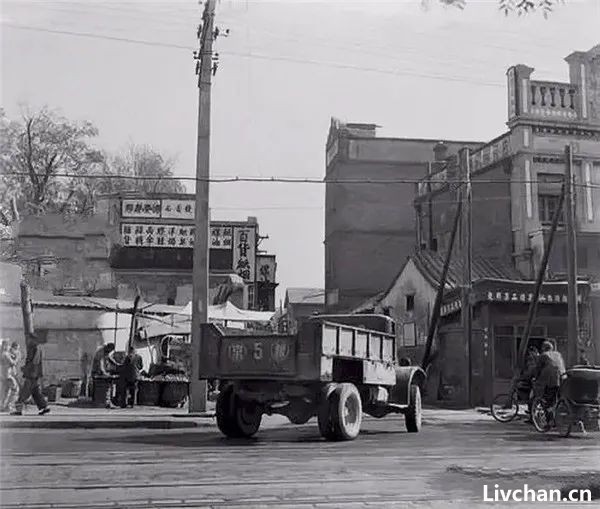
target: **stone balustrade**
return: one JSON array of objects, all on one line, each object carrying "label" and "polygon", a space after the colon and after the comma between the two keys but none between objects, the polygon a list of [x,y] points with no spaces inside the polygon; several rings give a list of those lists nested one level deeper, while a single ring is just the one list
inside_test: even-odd
[{"label": "stone balustrade", "polygon": [[546,81],[530,81],[530,107],[532,115],[552,118],[575,119],[578,117],[578,111],[579,91],[578,86],[567,83],[563,83]]}]

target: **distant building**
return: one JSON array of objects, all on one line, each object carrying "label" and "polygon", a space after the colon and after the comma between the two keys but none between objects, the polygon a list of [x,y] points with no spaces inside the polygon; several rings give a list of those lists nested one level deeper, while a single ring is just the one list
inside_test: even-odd
[{"label": "distant building", "polygon": [[[193,254],[195,202],[193,195],[167,195],[137,196],[130,193],[102,198],[92,217],[68,219],[61,215],[32,216],[24,217],[18,225],[16,249],[26,275],[36,287],[64,294],[81,294],[130,299],[138,292],[145,301],[175,305],[186,305],[192,298],[192,264]],[[235,296],[235,304],[242,308],[274,310],[274,295],[277,284],[275,255],[264,254],[259,248],[259,225],[254,217],[245,221],[212,221],[210,228],[210,250],[209,261],[211,296],[215,296],[219,285],[227,281],[230,274],[238,274],[246,284],[244,294]]]},{"label": "distant building", "polygon": [[[391,282],[398,269],[398,262],[413,253],[418,243],[413,204],[417,181],[435,169],[434,149],[439,162],[464,146],[478,148],[483,143],[413,139],[376,137],[376,125],[345,123],[332,119],[327,141],[326,156],[325,266],[326,308],[331,311],[352,309],[369,297],[384,290]],[[360,181],[344,183],[339,181]]]},{"label": "distant building", "polygon": [[294,332],[297,328],[298,323],[304,319],[324,311],[325,303],[325,291],[321,288],[287,288],[284,305],[286,311],[285,318],[287,325],[287,331]]}]

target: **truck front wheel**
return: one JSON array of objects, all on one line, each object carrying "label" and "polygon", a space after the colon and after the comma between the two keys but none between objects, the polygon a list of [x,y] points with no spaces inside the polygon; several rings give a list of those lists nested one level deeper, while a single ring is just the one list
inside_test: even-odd
[{"label": "truck front wheel", "polygon": [[356,386],[351,383],[342,383],[332,392],[330,405],[331,415],[331,420],[333,428],[333,436],[335,440],[353,440],[359,435],[362,419],[362,404],[360,394]]},{"label": "truck front wheel", "polygon": [[221,432],[226,436],[232,438],[245,438],[253,436],[258,430],[260,426],[262,418],[262,412],[260,408],[256,403],[249,401],[244,401],[237,397],[232,387],[229,387],[219,393],[216,405],[216,412],[217,424]]},{"label": "truck front wheel", "polygon": [[405,424],[408,432],[416,433],[420,431],[422,424],[422,416],[421,418],[422,410],[420,388],[415,384],[411,384],[409,397],[410,397],[408,406],[405,415]]}]

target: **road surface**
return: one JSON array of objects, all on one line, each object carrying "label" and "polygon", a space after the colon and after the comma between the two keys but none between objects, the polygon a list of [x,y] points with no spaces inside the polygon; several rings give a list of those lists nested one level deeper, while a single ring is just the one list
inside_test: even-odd
[{"label": "road surface", "polygon": [[2,481],[0,491],[2,507],[104,508],[109,507],[168,508],[328,507],[477,507],[483,504],[483,485],[520,488],[525,483],[536,489],[600,484],[600,439],[594,434],[566,439],[538,434],[524,423],[498,424],[488,417],[476,419],[450,419],[431,410],[426,414],[427,423],[419,434],[406,433],[401,416],[389,416],[380,420],[366,418],[359,438],[355,442],[331,443],[321,440],[314,420],[303,426],[286,425],[279,417],[268,418],[254,440],[227,440],[213,427],[178,430],[2,430]]}]

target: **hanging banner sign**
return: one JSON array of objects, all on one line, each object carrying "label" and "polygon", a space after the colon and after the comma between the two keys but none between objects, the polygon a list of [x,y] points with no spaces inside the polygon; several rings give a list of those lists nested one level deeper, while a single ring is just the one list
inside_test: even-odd
[{"label": "hanging banner sign", "polygon": [[236,273],[246,281],[253,282],[255,275],[255,258],[256,236],[256,230],[253,228],[234,228],[233,263],[233,267]]}]

